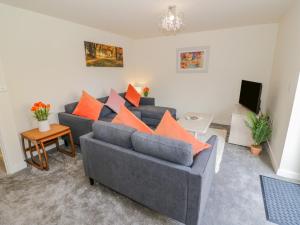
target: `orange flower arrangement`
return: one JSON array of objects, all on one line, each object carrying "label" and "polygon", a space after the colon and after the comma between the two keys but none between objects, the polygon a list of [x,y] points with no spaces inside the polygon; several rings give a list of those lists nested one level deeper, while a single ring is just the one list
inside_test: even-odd
[{"label": "orange flower arrangement", "polygon": [[48,119],[50,108],[51,107],[50,104],[44,104],[44,103],[40,101],[35,103],[34,104],[31,108],[31,110],[34,114],[34,117],[39,121],[44,121]]},{"label": "orange flower arrangement", "polygon": [[143,89],[143,93],[144,97],[147,97],[149,93],[150,89],[148,87],[144,87]]}]

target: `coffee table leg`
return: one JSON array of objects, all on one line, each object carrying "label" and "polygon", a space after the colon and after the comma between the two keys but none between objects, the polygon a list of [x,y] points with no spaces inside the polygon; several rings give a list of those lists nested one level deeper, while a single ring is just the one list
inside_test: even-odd
[{"label": "coffee table leg", "polygon": [[72,154],[72,157],[75,157],[76,153],[75,146],[74,145],[73,138],[71,132],[69,132],[69,137],[71,146],[70,146]]},{"label": "coffee table leg", "polygon": [[32,150],[30,146],[31,160],[28,160],[29,164],[30,164],[39,169],[43,170],[43,168],[41,156],[39,149],[39,147],[37,143],[35,142],[34,141],[35,150],[37,151],[39,160],[37,163],[36,159],[35,161],[32,153]]},{"label": "coffee table leg", "polygon": [[56,143],[56,148],[58,152],[60,148],[59,147],[59,138],[57,138],[56,141],[55,145]]},{"label": "coffee table leg", "polygon": [[76,153],[76,152],[72,136],[71,132],[70,132],[65,135],[68,135],[70,142],[70,146],[68,150],[62,149],[59,150],[60,152],[70,156],[73,157],[75,157]]},{"label": "coffee table leg", "polygon": [[43,163],[42,161],[43,167],[45,170],[49,170],[48,160],[48,156],[46,151],[45,148],[44,143],[42,142],[39,144],[41,145],[42,153],[44,157],[45,161]]},{"label": "coffee table leg", "polygon": [[25,159],[26,162],[28,159],[26,151],[25,140],[23,136],[21,139],[22,143],[22,147]]}]

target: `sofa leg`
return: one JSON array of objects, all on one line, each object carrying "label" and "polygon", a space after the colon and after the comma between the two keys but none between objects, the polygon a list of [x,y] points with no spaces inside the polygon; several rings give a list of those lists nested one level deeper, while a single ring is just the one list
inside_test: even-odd
[{"label": "sofa leg", "polygon": [[90,185],[94,185],[94,179],[89,177],[89,179]]}]

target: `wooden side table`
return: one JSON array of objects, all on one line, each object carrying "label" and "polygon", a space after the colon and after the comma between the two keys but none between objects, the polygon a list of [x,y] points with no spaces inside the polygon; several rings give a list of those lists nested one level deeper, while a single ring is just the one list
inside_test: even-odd
[{"label": "wooden side table", "polygon": [[[45,149],[45,147],[52,144],[56,144],[57,151],[61,152],[72,157],[75,157],[76,153],[71,132],[69,127],[58,124],[50,124],[50,130],[46,132],[40,132],[37,128],[21,133],[22,145],[23,150],[25,157],[25,161],[29,164],[39,169],[44,170],[49,170],[48,159],[48,155]],[[70,143],[70,150],[59,149],[59,141],[58,143],[59,138],[66,135],[69,137]],[[37,154],[37,157],[34,157],[33,154],[36,150]],[[30,159],[28,156],[28,151],[30,154]],[[27,148],[25,143],[27,139]]]}]

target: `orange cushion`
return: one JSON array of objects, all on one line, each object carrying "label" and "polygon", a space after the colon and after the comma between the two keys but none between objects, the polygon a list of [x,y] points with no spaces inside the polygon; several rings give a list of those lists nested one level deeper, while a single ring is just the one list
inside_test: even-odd
[{"label": "orange cushion", "polygon": [[192,144],[193,154],[194,155],[198,154],[201,151],[210,147],[210,145],[206,143],[204,143],[196,139],[193,135],[189,133],[177,123],[178,122],[174,119],[169,111],[166,111],[160,123],[156,129],[155,132],[156,135],[159,135],[183,141]]},{"label": "orange cushion", "polygon": [[129,84],[128,87],[125,97],[126,99],[136,107],[139,107],[139,104],[141,96],[131,84]]},{"label": "orange cushion", "polygon": [[103,103],[100,102],[93,97],[88,94],[87,92],[83,91],[80,100],[72,114],[80,116],[91,119],[92,120],[98,120],[99,116],[100,113],[103,107]]},{"label": "orange cushion", "polygon": [[122,124],[127,126],[132,127],[138,130],[139,131],[144,132],[149,134],[153,134],[154,133],[152,129],[148,127],[145,123],[138,118],[130,111],[123,105],[124,106],[121,106],[120,110],[116,117],[112,120],[112,123],[117,124]]}]

